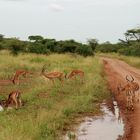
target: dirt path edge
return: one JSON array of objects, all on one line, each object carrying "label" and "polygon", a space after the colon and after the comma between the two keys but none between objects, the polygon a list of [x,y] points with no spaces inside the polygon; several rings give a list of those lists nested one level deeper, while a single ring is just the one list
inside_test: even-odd
[{"label": "dirt path edge", "polygon": [[124,62],[120,60],[108,58],[106,57],[102,57],[101,59],[104,65],[104,71],[107,77],[107,81],[109,90],[110,90],[118,104],[121,111],[121,116],[123,120],[125,126],[124,127],[124,133],[123,137],[120,138],[120,140],[140,140],[140,131],[139,127],[140,123],[139,119],[140,117],[140,103],[135,105],[135,110],[133,111],[127,111],[126,106],[126,99],[125,94],[118,95],[117,87],[120,83],[123,85],[127,84],[126,83],[125,76],[130,74],[134,76],[136,80],[136,81],[140,83],[140,79],[138,78],[138,74],[140,77],[140,71],[135,68],[134,68],[130,66]]}]

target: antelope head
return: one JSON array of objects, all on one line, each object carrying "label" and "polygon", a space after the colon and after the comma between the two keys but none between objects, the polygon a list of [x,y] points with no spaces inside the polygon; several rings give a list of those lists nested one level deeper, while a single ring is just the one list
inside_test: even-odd
[{"label": "antelope head", "polygon": [[120,83],[117,87],[117,90],[118,94],[119,94],[124,91],[126,91],[124,90],[126,89],[124,85],[123,87]]},{"label": "antelope head", "polygon": [[44,73],[46,70],[46,68],[47,64],[45,64],[42,68],[42,70],[40,74],[40,75],[44,75]]},{"label": "antelope head", "polygon": [[117,92],[120,93],[122,89],[122,87],[120,83],[117,87]]}]

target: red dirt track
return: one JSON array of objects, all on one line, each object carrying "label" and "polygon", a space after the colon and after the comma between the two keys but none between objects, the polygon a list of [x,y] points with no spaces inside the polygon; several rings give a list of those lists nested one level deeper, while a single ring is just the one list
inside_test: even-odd
[{"label": "red dirt track", "polygon": [[117,86],[121,83],[123,85],[125,85],[127,83],[125,78],[127,74],[128,75],[132,75],[134,77],[135,81],[139,83],[140,86],[140,70],[137,69],[120,60],[108,58],[106,57],[102,57],[101,60],[103,61],[104,65],[105,72],[107,76],[108,82],[108,86],[111,91],[114,95],[119,105],[120,109],[122,113],[122,117],[124,121],[125,125],[125,133],[123,139],[124,140],[140,140],[140,101],[139,103],[135,103],[134,107],[134,111],[127,111],[126,108],[126,100],[125,93],[118,94],[117,90]]}]

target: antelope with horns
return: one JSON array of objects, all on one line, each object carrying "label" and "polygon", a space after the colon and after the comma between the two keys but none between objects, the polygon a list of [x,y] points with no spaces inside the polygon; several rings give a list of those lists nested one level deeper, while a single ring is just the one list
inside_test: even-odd
[{"label": "antelope with horns", "polygon": [[139,103],[139,90],[140,88],[138,83],[136,82],[134,82],[134,80],[133,76],[129,75],[131,76],[131,80],[130,81],[127,74],[126,79],[128,82],[129,83],[130,83],[132,91],[133,97],[133,99],[137,98],[136,99]]},{"label": "antelope with horns", "polygon": [[54,85],[54,79],[58,79],[62,84],[64,79],[64,76],[65,78],[64,73],[58,71],[52,72],[45,72],[46,68],[46,65],[44,65],[42,69],[41,74],[53,82]]}]

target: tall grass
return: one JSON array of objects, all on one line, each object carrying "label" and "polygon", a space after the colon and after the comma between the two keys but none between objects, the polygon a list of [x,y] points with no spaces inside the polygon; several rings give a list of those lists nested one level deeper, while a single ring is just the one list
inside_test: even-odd
[{"label": "tall grass", "polygon": [[[95,57],[87,57],[85,58],[78,55],[74,57],[69,54],[60,54],[62,55],[54,54],[48,56],[32,54],[21,54],[15,57],[11,56],[8,52],[0,52],[0,79],[6,79],[10,76],[12,76],[15,70],[20,69],[26,69],[35,72],[35,75],[27,80],[26,82],[22,83],[18,86],[15,86],[11,84],[4,86],[0,85],[1,92],[0,90],[1,98],[6,98],[10,91],[16,89],[20,89],[22,92],[22,100],[26,103],[23,107],[17,110],[12,110],[0,112],[0,139],[3,140],[57,140],[61,139],[62,133],[65,130],[69,127],[73,120],[78,114],[91,113],[95,114],[100,112],[98,104],[104,99],[110,97],[106,87],[106,83],[104,77],[102,77],[102,63]],[[73,69],[82,69],[85,73],[84,82],[83,85],[78,77],[76,80],[65,80],[63,86],[57,79],[54,85],[48,80],[41,76],[40,75],[41,69],[44,64],[47,64],[47,69],[50,71],[60,71],[66,73],[70,72]],[[49,95],[46,97],[38,96],[40,93]]]}]

